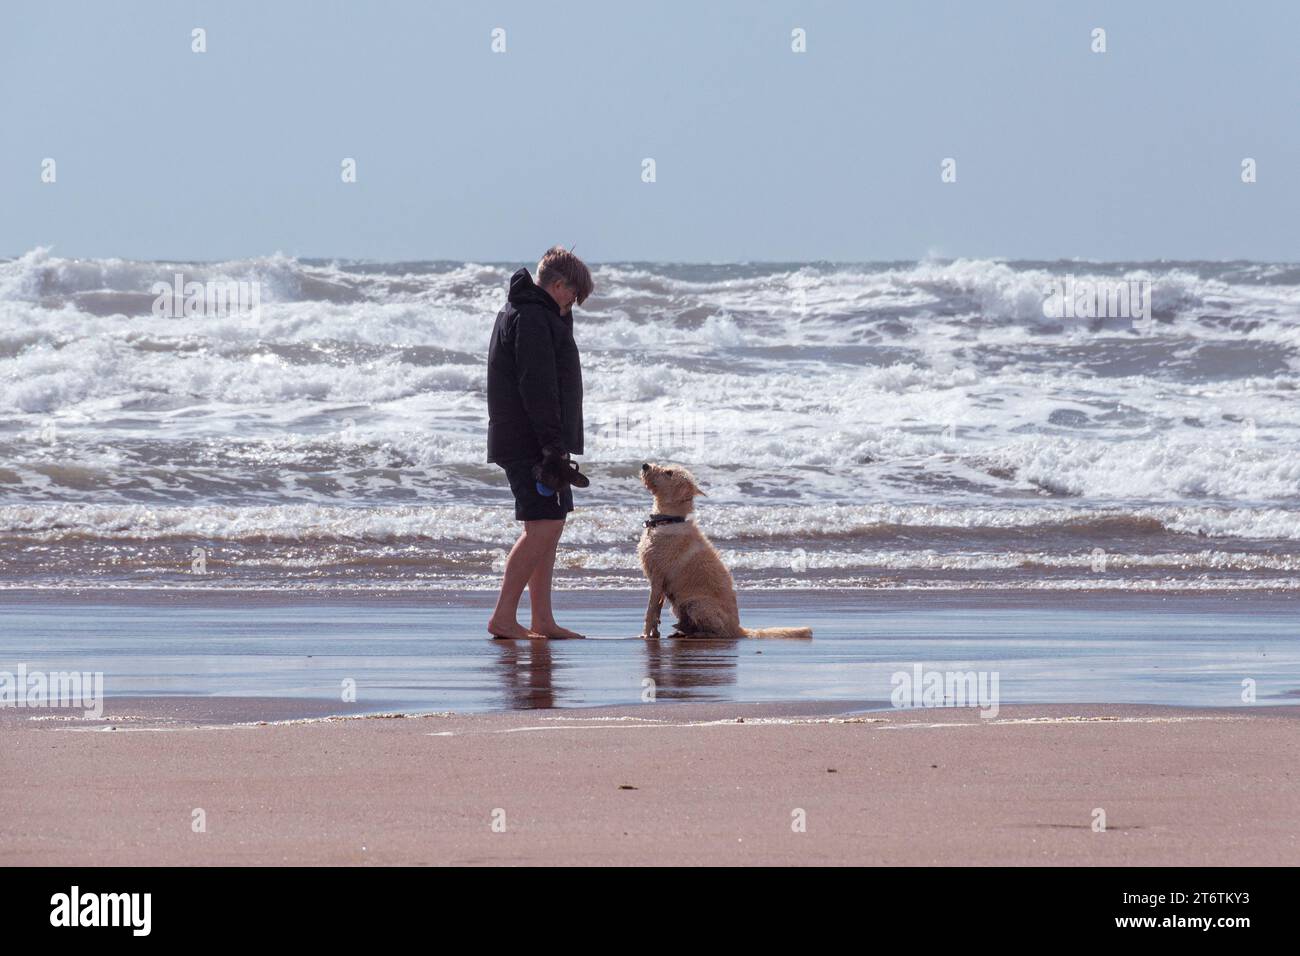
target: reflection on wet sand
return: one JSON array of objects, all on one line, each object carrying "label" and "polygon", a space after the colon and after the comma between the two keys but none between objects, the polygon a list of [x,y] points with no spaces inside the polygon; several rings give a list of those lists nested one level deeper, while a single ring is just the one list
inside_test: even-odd
[{"label": "reflection on wet sand", "polygon": [[[719,691],[736,685],[740,641],[671,638],[643,643],[644,673],[627,685],[625,703],[640,700],[717,700],[730,696]],[[556,686],[556,672],[576,664],[591,665],[590,648],[598,646],[604,651],[606,642],[565,642],[563,647],[554,647],[552,642],[544,640],[530,641],[497,640],[492,642],[496,655],[495,668],[501,689],[501,707],[508,709],[541,709],[606,702],[588,699],[581,687]],[[653,680],[654,696],[646,698],[644,678]],[[620,670],[627,659],[621,651],[610,655],[620,662]],[[588,653],[575,654],[581,644]],[[619,641],[617,647],[626,648],[628,643]],[[613,652],[614,642],[609,642],[609,650]]]},{"label": "reflection on wet sand", "polygon": [[102,671],[107,696],[225,696],[338,700],[341,681],[356,681],[360,709],[372,713],[624,706],[645,700],[652,679],[655,699],[665,703],[805,701],[890,702],[894,674],[922,663],[927,670],[999,672],[1003,703],[1122,701],[1189,706],[1240,706],[1245,676],[1256,680],[1259,705],[1292,701],[1300,682],[1300,650],[1295,639],[1296,595],[1216,596],[1111,595],[962,594],[750,594],[754,620],[809,623],[818,633],[814,641],[665,639],[649,642],[632,636],[644,613],[643,595],[570,593],[565,619],[592,638],[554,643],[490,641],[481,632],[488,597],[431,604],[426,597],[391,595],[368,602],[349,597],[326,603],[303,596],[188,592],[0,593],[0,662],[25,662],[29,672]]},{"label": "reflection on wet sand", "polygon": [[553,663],[550,642],[546,640],[525,641],[495,640],[494,644],[498,652],[498,667],[504,699],[503,706],[508,709],[543,709],[557,706],[553,678]]},{"label": "reflection on wet sand", "polygon": [[647,676],[654,680],[656,700],[668,700],[717,699],[716,694],[700,692],[736,684],[739,640],[670,639],[645,641]]}]

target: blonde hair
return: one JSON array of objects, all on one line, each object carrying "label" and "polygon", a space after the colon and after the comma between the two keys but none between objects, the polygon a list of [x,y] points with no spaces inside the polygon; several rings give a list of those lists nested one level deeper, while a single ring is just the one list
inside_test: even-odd
[{"label": "blonde hair", "polygon": [[543,288],[558,280],[565,282],[574,290],[578,304],[582,304],[594,289],[593,281],[588,267],[576,255],[560,246],[554,246],[545,252],[537,266],[537,284]]}]

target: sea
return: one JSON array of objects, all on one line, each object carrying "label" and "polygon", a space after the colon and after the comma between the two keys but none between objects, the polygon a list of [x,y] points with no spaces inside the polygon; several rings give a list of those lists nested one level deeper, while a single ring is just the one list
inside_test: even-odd
[{"label": "sea", "polygon": [[[1279,592],[1300,590],[1300,265],[1250,262],[1119,262],[962,259],[866,263],[597,264],[594,294],[574,314],[583,367],[587,489],[579,490],[557,557],[556,588],[642,590],[634,545],[652,503],[636,476],[644,460],[688,466],[704,490],[695,514],[745,590]],[[280,255],[217,263],[63,258],[41,247],[0,262],[0,588],[492,592],[517,531],[503,470],[486,461],[485,363],[489,335],[517,262],[309,260]],[[255,309],[179,308],[183,283],[254,289]],[[1122,311],[1102,293],[1094,307],[1053,308],[1053,289],[1141,288]]]}]

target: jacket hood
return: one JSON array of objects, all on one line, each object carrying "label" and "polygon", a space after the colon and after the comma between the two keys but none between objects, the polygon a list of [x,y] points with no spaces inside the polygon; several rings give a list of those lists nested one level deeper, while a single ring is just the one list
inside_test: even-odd
[{"label": "jacket hood", "polygon": [[552,297],[543,289],[535,284],[527,268],[521,268],[512,275],[509,286],[508,301],[517,307],[523,304],[534,304],[543,306],[558,314],[560,310],[558,305]]}]

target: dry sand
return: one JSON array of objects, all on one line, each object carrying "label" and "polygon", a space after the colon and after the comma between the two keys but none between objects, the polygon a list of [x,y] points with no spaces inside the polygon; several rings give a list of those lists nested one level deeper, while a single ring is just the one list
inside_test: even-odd
[{"label": "dry sand", "polygon": [[[302,702],[175,699],[109,699],[104,722],[52,718],[53,712],[0,710],[0,864],[867,864],[884,865],[1097,864],[1300,865],[1300,706],[1203,710],[1138,706],[1076,705],[1004,707],[995,721],[972,710],[915,710],[836,716],[836,705],[647,705],[614,709],[517,712],[485,715],[322,719],[247,725],[234,722],[253,714],[285,717],[307,713]],[[1107,832],[1093,831],[1094,808],[1105,809]],[[195,807],[206,816],[206,832],[192,832]],[[806,814],[806,832],[793,832],[796,809]],[[504,812],[504,833],[492,829],[497,810]]]}]

